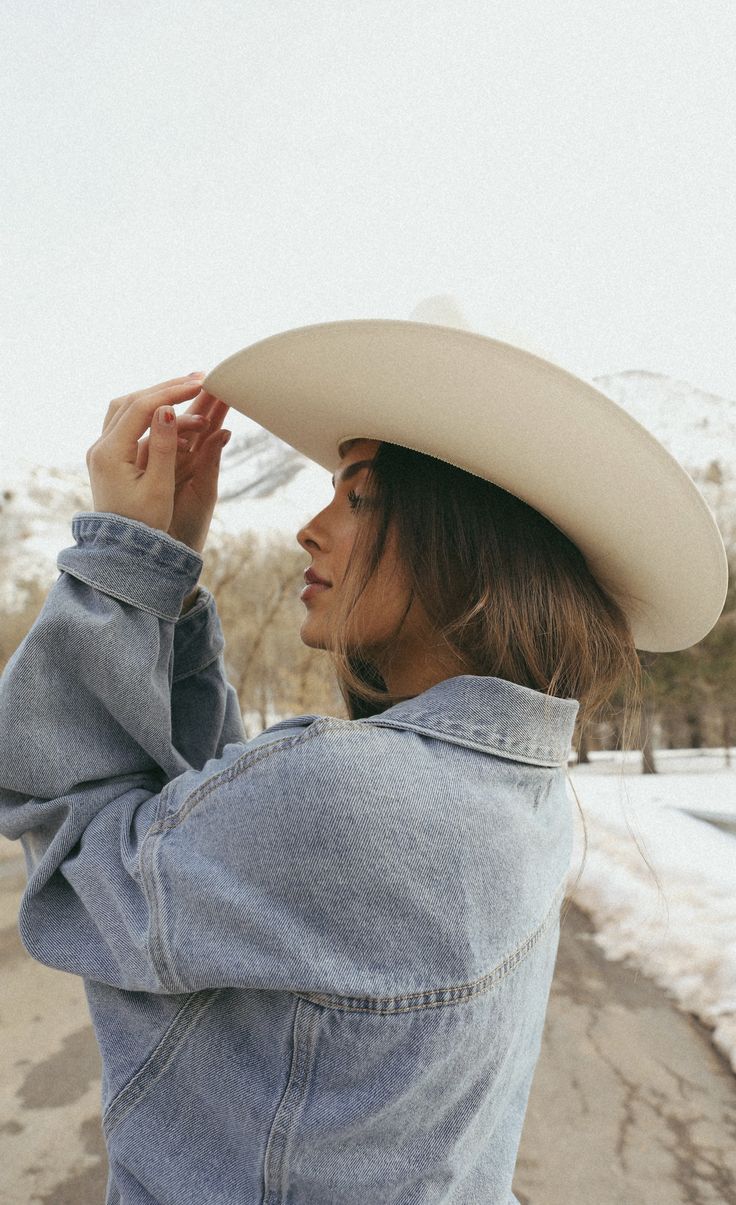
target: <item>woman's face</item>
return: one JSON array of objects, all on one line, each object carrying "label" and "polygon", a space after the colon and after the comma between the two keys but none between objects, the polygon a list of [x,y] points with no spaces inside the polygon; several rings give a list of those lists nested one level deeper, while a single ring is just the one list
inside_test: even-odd
[{"label": "woman's face", "polygon": [[[361,439],[349,448],[336,466],[333,480],[334,496],[328,505],[311,519],[296,535],[298,542],[312,557],[311,568],[331,585],[327,588],[311,591],[311,597],[303,600],[306,612],[299,636],[306,645],[316,648],[329,648],[332,612],[341,586],[354,540],[361,526],[373,520],[366,483],[369,467],[364,463],[372,459],[381,444],[379,440]],[[384,555],[377,571],[369,582],[357,605],[355,619],[362,649],[378,648],[393,635],[406,605],[408,591],[397,565],[390,531]]]},{"label": "woman's face", "polygon": [[[412,697],[445,678],[469,672],[467,666],[439,643],[428,616],[418,598],[414,597],[408,610],[409,582],[398,556],[393,526],[388,529],[385,549],[380,564],[359,599],[353,617],[360,648],[381,673],[389,692],[405,697]],[[306,613],[300,631],[301,641],[312,648],[330,648],[331,613],[337,600],[354,540],[362,524],[371,522],[373,517],[367,483],[368,467],[363,462],[372,458],[380,446],[379,440],[361,439],[348,448],[336,467],[333,480],[334,495],[330,503],[297,533],[297,541],[312,556],[311,567],[318,576],[330,584],[328,588],[314,591],[304,602]]]}]

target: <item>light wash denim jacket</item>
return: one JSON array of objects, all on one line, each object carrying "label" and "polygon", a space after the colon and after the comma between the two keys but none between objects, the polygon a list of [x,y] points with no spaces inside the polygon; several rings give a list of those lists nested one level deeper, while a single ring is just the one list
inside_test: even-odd
[{"label": "light wash denim jacket", "polygon": [[579,704],[493,677],[457,675],[376,716],[354,721],[310,714],[281,722],[247,742],[236,695],[225,674],[222,631],[211,593],[201,586],[194,609],[178,619],[183,598],[197,585],[203,558],[159,530],[107,512],[80,512],[71,520],[75,545],[58,554],[59,574],[33,627],[12,656],[0,680],[0,832],[23,843],[28,877],[18,916],[23,946],[40,963],[82,976],[103,1064],[102,1121],[110,1164],[106,1205],[505,1205],[516,1200],[512,1180],[559,942],[559,914],[572,848],[572,818],[564,773]]}]

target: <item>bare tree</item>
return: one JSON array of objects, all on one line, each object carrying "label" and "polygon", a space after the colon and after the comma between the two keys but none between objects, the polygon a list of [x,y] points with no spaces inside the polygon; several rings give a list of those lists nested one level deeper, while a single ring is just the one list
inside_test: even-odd
[{"label": "bare tree", "polygon": [[223,503],[244,498],[268,498],[286,485],[311,463],[308,459],[268,431],[263,429],[254,433],[232,438],[222,459],[218,502]]},{"label": "bare tree", "polygon": [[335,692],[331,668],[324,652],[304,646],[298,634],[305,610],[297,595],[303,584],[303,552],[288,538],[271,537],[266,543],[254,532],[224,533],[206,551],[202,579],[215,597],[226,642],[225,662],[228,676],[238,695],[247,736],[256,734],[249,730],[257,723],[262,731],[276,717],[304,713],[335,714]]}]

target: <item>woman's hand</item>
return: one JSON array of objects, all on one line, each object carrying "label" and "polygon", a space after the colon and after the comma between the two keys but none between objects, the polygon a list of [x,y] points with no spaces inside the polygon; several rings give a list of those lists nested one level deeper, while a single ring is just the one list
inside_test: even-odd
[{"label": "woman's hand", "polygon": [[[131,518],[163,531],[202,554],[217,498],[217,484],[221,452],[231,433],[220,430],[229,407],[200,388],[202,372],[165,382],[110,402],[100,438],[88,450],[86,458],[95,509]],[[185,414],[177,417],[172,406],[198,394]],[[143,437],[150,426],[150,435]]]}]

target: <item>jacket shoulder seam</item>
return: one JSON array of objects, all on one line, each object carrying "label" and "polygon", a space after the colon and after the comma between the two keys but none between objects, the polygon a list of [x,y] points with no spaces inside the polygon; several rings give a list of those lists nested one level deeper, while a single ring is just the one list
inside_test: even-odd
[{"label": "jacket shoulder seam", "polygon": [[175,814],[168,817],[164,816],[150,827],[146,835],[146,839],[177,827],[199,803],[205,799],[218,787],[234,780],[253,765],[265,760],[283,750],[308,741],[321,735],[332,723],[332,717],[324,717],[297,734],[286,735],[252,749],[247,750],[228,766],[215,772],[191,791],[182,801]]}]

